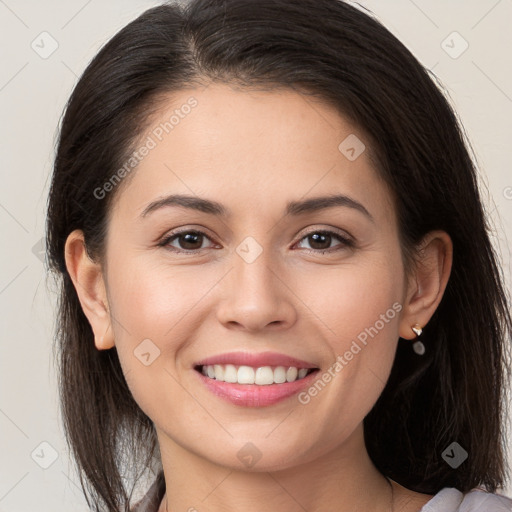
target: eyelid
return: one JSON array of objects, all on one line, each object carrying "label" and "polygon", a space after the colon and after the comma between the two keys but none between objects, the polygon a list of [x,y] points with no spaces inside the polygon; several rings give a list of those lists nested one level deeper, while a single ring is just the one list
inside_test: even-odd
[{"label": "eyelid", "polygon": [[333,234],[342,238],[342,239],[349,240],[355,242],[354,237],[347,232],[343,230],[337,228],[331,227],[321,227],[314,225],[304,228],[304,230],[297,236],[297,241],[301,241],[305,237],[314,233],[320,233]]}]

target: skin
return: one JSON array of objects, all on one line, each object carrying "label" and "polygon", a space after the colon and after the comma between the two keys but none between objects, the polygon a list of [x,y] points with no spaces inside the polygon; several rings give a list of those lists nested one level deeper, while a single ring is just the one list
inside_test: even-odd
[{"label": "skin", "polygon": [[[367,151],[351,162],[337,148],[350,133],[365,141],[364,134],[328,106],[291,90],[266,92],[236,90],[222,83],[180,92],[169,99],[150,125],[155,127],[193,96],[199,103],[140,163],[128,182],[118,191],[109,221],[105,266],[90,260],[84,250],[82,232],[71,232],[66,243],[67,267],[92,328],[98,351],[116,347],[130,390],[143,411],[153,420],[157,431],[166,482],[168,510],[247,511],[391,511],[391,486],[370,460],[364,443],[362,421],[380,396],[390,372],[399,337],[414,340],[413,324],[425,327],[442,298],[451,269],[452,245],[449,235],[440,231],[430,232],[422,242],[421,263],[406,280],[401,254],[395,209],[388,188],[373,169]],[[236,406],[212,395],[194,374],[193,365],[205,357],[237,350],[253,352],[276,351],[310,361],[325,372],[359,335],[397,302],[403,307],[308,404],[301,404],[295,396],[271,406],[254,408]],[[150,202],[170,194],[188,194],[221,202],[232,214],[225,218],[181,207],[165,207],[141,218],[141,213]],[[336,207],[297,216],[283,215],[286,202],[336,193],[345,194],[363,204],[374,220],[351,207]],[[410,491],[394,482],[394,511],[416,511],[432,497]],[[166,247],[157,244],[175,228],[203,231],[207,236],[188,245],[179,236]],[[161,354],[147,367],[134,354],[135,348],[147,338],[159,348]],[[248,235],[256,240],[263,252],[250,264],[235,251]],[[323,228],[355,239],[355,247],[346,246],[335,237],[319,243],[308,237]],[[248,468],[236,455],[250,441],[262,455],[255,465]],[[196,250],[189,254],[172,252],[172,248]]]}]

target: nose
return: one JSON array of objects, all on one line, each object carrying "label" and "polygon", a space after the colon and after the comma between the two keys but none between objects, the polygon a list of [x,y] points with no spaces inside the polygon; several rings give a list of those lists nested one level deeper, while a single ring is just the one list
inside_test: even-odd
[{"label": "nose", "polygon": [[233,261],[234,267],[222,282],[223,286],[222,295],[227,298],[221,301],[217,311],[217,319],[228,329],[240,329],[255,332],[268,328],[273,329],[288,329],[296,322],[297,313],[293,300],[294,296],[293,292],[286,283],[285,279],[278,276],[277,272],[271,268],[271,262],[264,252],[254,261],[249,263],[234,253]]}]

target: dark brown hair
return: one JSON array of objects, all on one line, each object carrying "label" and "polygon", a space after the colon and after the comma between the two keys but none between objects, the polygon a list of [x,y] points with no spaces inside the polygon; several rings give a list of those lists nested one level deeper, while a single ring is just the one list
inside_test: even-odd
[{"label": "dark brown hair", "polygon": [[[109,210],[121,186],[100,200],[94,194],[124,163],[165,94],[213,82],[230,83],[242,88],[291,89],[323,100],[365,132],[379,173],[393,193],[406,269],[412,265],[415,247],[427,232],[441,228],[451,236],[454,250],[452,271],[443,299],[422,335],[428,353],[420,357],[405,343],[399,343],[391,376],[380,398],[363,422],[368,453],[380,471],[411,490],[432,494],[449,485],[465,492],[479,484],[494,492],[505,480],[505,385],[511,369],[506,363],[512,323],[503,282],[477,186],[477,175],[469,141],[436,79],[373,15],[339,0],[193,0],[186,4],[165,4],[148,10],[116,34],[90,62],[70,97],[61,125],[48,206],[47,241],[50,268],[59,279],[60,295],[57,327],[61,404],[67,440],[78,465],[83,489],[95,510],[128,510],[131,493],[125,489],[123,468],[145,468],[160,457],[153,423],[139,408],[126,384],[115,347],[105,351],[96,350],[92,330],[83,312],[65,264],[64,249],[67,236],[75,229],[83,230],[88,254],[102,262]],[[454,470],[442,459],[442,451],[455,440],[470,454],[467,460]],[[139,481],[134,471],[130,492]]]}]

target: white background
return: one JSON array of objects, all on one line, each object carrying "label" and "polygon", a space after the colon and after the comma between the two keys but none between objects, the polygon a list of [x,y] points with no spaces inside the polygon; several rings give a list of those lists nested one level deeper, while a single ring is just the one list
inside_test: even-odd
[{"label": "white background", "polygon": [[[43,264],[33,251],[43,236],[46,200],[58,122],[71,90],[90,59],[113,34],[146,9],[161,2],[136,0],[66,0],[0,0],[0,46],[2,53],[0,72],[1,151],[0,227],[3,240],[0,273],[0,330],[2,337],[0,404],[0,512],[43,511],[87,511],[86,506],[66,450],[58,412],[56,380],[52,356],[52,343],[55,296],[47,290]],[[361,0],[361,4],[367,7],[407,46],[423,65],[433,70],[444,84],[473,144],[481,171],[483,195],[495,227],[493,239],[502,256],[504,273],[510,290],[510,246],[512,223],[512,178],[510,163],[512,152],[512,0]],[[455,30],[469,43],[468,49],[456,59],[449,57],[441,43]],[[45,470],[35,463],[30,454],[43,442],[48,442],[58,455],[56,461]],[[30,47],[33,41],[39,42],[42,31],[46,31],[59,43],[56,51],[45,60]],[[504,493],[512,496],[511,482]],[[454,40],[453,45],[456,51],[462,41]],[[52,449],[43,447],[46,458]]]}]

